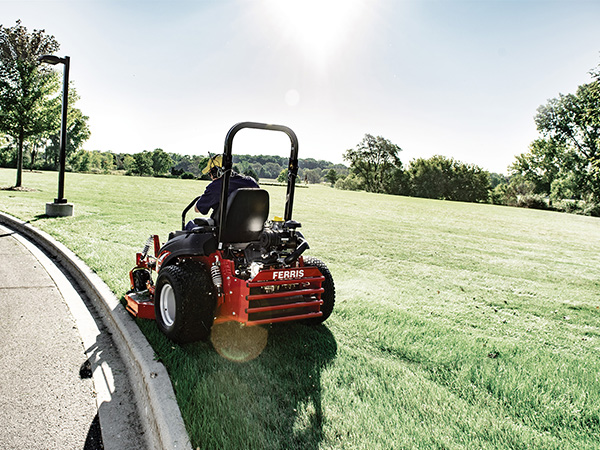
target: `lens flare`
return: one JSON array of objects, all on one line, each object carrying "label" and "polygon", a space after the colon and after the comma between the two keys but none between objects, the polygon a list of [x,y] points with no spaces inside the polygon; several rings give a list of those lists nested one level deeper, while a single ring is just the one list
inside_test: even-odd
[{"label": "lens flare", "polygon": [[230,321],[213,325],[210,339],[213,346],[218,353],[223,357],[231,361],[238,362],[246,362],[257,358],[262,352],[266,346],[268,335],[267,329],[260,326],[251,326],[249,327],[234,321]]},{"label": "lens flare", "polygon": [[288,106],[297,106],[300,101],[300,95],[298,91],[294,89],[291,89],[286,92],[285,97],[285,101]]}]

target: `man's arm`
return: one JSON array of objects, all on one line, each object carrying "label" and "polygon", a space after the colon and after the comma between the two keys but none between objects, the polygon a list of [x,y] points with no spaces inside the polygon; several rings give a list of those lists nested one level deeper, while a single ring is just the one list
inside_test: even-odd
[{"label": "man's arm", "polygon": [[196,203],[194,207],[195,212],[197,212],[206,215],[210,210],[218,205],[220,201],[220,183],[215,180],[208,185],[202,195]]}]

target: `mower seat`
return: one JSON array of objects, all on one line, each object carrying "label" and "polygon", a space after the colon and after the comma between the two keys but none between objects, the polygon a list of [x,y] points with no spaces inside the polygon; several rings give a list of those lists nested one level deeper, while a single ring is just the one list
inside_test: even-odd
[{"label": "mower seat", "polygon": [[231,193],[228,199],[226,215],[221,230],[221,239],[223,243],[245,243],[254,241],[258,241],[269,213],[269,197],[268,192],[262,189],[254,188],[241,188]]}]

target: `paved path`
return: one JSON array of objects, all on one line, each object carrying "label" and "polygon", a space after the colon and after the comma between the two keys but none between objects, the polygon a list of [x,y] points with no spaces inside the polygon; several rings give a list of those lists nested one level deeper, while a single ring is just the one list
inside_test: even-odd
[{"label": "paved path", "polygon": [[102,333],[103,326],[94,313],[87,310],[84,300],[47,256],[30,243],[10,230],[0,225],[0,449],[81,449],[90,450],[105,449],[144,449],[147,445],[139,432],[137,413],[125,370],[107,333]]}]

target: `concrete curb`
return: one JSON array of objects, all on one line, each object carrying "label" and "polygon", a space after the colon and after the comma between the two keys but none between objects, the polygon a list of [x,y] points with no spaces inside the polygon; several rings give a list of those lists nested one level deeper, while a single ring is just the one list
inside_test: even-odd
[{"label": "concrete curb", "polygon": [[127,368],[145,434],[150,447],[156,449],[191,450],[191,446],[167,371],[162,364],[154,360],[154,352],[143,334],[108,286],[70,250],[46,233],[28,224],[5,213],[0,212],[0,222],[17,231],[36,243],[56,259],[59,263],[77,282],[94,304],[108,329],[112,333],[112,337]]}]

